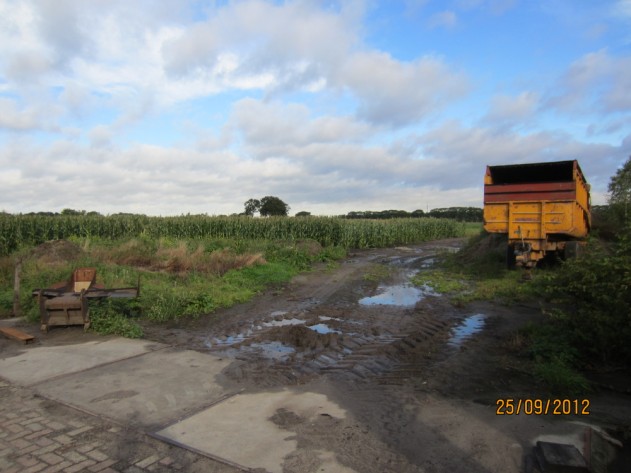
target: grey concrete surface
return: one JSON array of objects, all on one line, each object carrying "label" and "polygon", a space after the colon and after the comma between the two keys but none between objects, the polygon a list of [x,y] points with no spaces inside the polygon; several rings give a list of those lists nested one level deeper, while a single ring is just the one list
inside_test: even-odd
[{"label": "grey concrete surface", "polygon": [[55,346],[41,346],[35,347],[25,346],[24,350],[16,354],[0,354],[0,376],[21,386],[29,386],[59,376],[78,372],[104,364],[146,353],[164,347],[164,345],[151,342],[121,338],[115,338],[102,341],[90,341],[83,343]]},{"label": "grey concrete surface", "polygon": [[[142,431],[158,433],[156,437],[246,468],[264,468],[270,472],[282,472],[285,458],[298,450],[295,433],[275,424],[271,419],[281,408],[309,421],[323,414],[342,419],[346,412],[322,394],[289,389],[251,394],[236,394],[225,387],[222,371],[231,361],[214,355],[136,340],[118,338],[65,345],[28,347],[0,357],[0,377],[29,388],[47,398]],[[354,473],[338,463],[333,451],[317,451],[319,470],[324,473]]]},{"label": "grey concrete surface", "polygon": [[[302,418],[312,419],[324,413],[337,418],[345,418],[345,411],[322,394],[307,392],[299,392],[287,389],[283,391],[236,395],[207,409],[157,432],[159,436],[186,445],[213,456],[220,457],[247,468],[263,468],[273,473],[282,473],[284,458],[297,449],[297,442],[293,433],[274,424],[270,418],[281,408],[291,412]],[[333,452],[319,452],[322,463],[318,471],[348,473],[354,472],[336,462]]]},{"label": "grey concrete surface", "polygon": [[36,389],[43,395],[126,424],[136,425],[151,429],[195,412],[223,396],[226,392],[216,379],[229,362],[215,356],[187,350],[182,351],[168,348],[85,371],[58,378],[39,384]]}]

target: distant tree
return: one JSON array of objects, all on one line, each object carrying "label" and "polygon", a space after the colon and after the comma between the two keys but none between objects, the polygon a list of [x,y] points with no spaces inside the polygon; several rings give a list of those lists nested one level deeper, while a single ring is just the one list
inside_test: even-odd
[{"label": "distant tree", "polygon": [[245,211],[244,209],[244,214],[249,216],[253,216],[256,212],[260,211],[261,206],[261,202],[257,199],[253,199],[251,198],[244,203]]},{"label": "distant tree", "polygon": [[66,208],[61,211],[61,215],[85,215],[86,211],[84,210],[77,210]]},{"label": "distant tree", "polygon": [[429,217],[454,219],[459,221],[480,222],[483,220],[483,211],[481,208],[471,207],[451,207],[447,208],[432,209],[429,213]]},{"label": "distant tree", "polygon": [[274,196],[264,196],[260,201],[259,212],[261,216],[287,216],[290,208],[289,205],[284,202],[279,198]]},{"label": "distant tree", "polygon": [[296,217],[304,217],[311,216],[311,213],[307,211],[300,211],[295,214]]},{"label": "distant tree", "polygon": [[416,209],[418,210],[414,210],[411,214],[412,217],[422,217],[426,214],[425,213],[422,209]]},{"label": "distant tree", "polygon": [[630,155],[625,164],[612,176],[608,187],[609,195],[609,204],[616,209],[616,212],[622,217],[623,221],[628,221],[631,201],[631,157]]},{"label": "distant tree", "polygon": [[47,217],[59,215],[60,214],[52,212],[44,211],[40,211],[36,212],[30,212],[24,215],[48,216]]}]

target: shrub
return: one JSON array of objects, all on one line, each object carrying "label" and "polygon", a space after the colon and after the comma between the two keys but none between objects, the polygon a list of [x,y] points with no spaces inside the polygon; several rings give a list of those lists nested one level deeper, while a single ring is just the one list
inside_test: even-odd
[{"label": "shrub", "polygon": [[631,282],[631,229],[628,225],[626,230],[621,233],[616,243],[610,248],[591,243],[583,257],[566,261],[560,270],[544,276],[541,280],[544,292],[551,299],[560,303],[562,308],[557,315],[574,346],[580,347],[581,351],[604,362],[618,361],[631,362]]}]

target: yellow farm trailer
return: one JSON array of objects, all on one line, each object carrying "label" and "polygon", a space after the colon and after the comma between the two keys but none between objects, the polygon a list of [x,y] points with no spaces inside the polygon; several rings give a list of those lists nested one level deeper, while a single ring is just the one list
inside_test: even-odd
[{"label": "yellow farm trailer", "polygon": [[577,254],[583,241],[589,234],[591,223],[590,187],[587,183],[577,160],[556,162],[509,165],[487,166],[484,181],[484,229],[490,233],[506,234],[508,239],[507,260],[509,267],[518,266],[532,268],[548,254],[554,252],[564,257],[571,257]]}]

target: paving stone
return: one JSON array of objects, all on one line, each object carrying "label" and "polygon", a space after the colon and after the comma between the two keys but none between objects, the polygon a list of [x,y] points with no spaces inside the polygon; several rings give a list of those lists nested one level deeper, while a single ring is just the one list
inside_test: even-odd
[{"label": "paving stone", "polygon": [[42,447],[46,447],[56,443],[47,437],[42,437],[40,438],[39,438],[34,442],[38,445]]},{"label": "paving stone", "polygon": [[152,464],[156,462],[160,459],[160,457],[156,455],[152,455],[140,461],[135,463],[135,467],[136,466],[140,468],[145,468]]},{"label": "paving stone", "polygon": [[83,426],[67,433],[68,436],[74,437],[80,434],[88,431],[93,429],[93,427],[89,426]]},{"label": "paving stone", "polygon": [[39,431],[44,429],[44,427],[39,421],[35,421],[33,420],[29,423],[24,425],[27,427],[27,428],[34,432]]},{"label": "paving stone", "polygon": [[64,470],[65,473],[75,473],[86,469],[96,463],[92,460],[89,460],[89,459],[73,466],[69,467]]},{"label": "paving stone", "polygon": [[45,454],[40,456],[41,459],[50,465],[55,465],[64,461],[64,458],[56,454],[52,453],[47,453]]},{"label": "paving stone", "polygon": [[39,448],[39,449],[32,452],[32,454],[37,456],[46,454],[53,451],[57,450],[60,446],[60,445],[54,442],[44,447]]},{"label": "paving stone", "polygon": [[26,439],[30,440],[34,440],[41,437],[49,434],[53,432],[53,430],[49,429],[45,429],[33,433],[24,437]]},{"label": "paving stone", "polygon": [[109,467],[117,463],[117,460],[109,459],[105,461],[103,461],[94,465],[89,468],[89,471],[96,473],[101,473],[101,472],[106,470],[107,469],[111,470]]},{"label": "paving stone", "polygon": [[36,459],[36,458],[29,454],[28,454],[20,456],[16,459],[17,463],[18,463],[24,467],[30,467],[40,462]]},{"label": "paving stone", "polygon": [[68,467],[72,465],[72,463],[66,460],[65,461],[56,465],[52,466],[49,467],[41,471],[40,473],[56,473],[62,471],[63,469]]},{"label": "paving stone", "polygon": [[52,439],[59,443],[64,445],[72,443],[73,439],[64,434],[57,436]]},{"label": "paving stone", "polygon": [[161,465],[168,466],[174,463],[174,460],[169,456],[162,458],[159,462]]},{"label": "paving stone", "polygon": [[26,448],[32,445],[31,443],[23,439],[17,439],[10,442],[13,447],[19,450]]},{"label": "paving stone", "polygon": [[99,444],[99,442],[93,442],[88,444],[82,445],[76,448],[77,451],[81,453],[87,453],[95,449]]},{"label": "paving stone", "polygon": [[108,456],[99,450],[92,450],[94,451],[87,452],[87,455],[98,462],[103,462],[109,458]]},{"label": "paving stone", "polygon": [[63,456],[67,459],[74,463],[78,463],[82,462],[87,459],[86,458],[85,456],[75,451],[69,451],[63,454]]},{"label": "paving stone", "polygon": [[22,470],[22,473],[35,473],[39,472],[48,466],[47,464],[42,462],[38,462],[37,464],[30,467],[24,470]]}]

